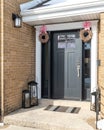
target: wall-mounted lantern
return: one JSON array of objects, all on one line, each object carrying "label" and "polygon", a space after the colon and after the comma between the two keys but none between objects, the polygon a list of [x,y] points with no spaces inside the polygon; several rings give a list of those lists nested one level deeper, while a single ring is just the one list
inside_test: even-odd
[{"label": "wall-mounted lantern", "polygon": [[12,19],[14,22],[14,27],[19,28],[22,26],[22,21],[21,17],[17,14],[12,13]]}]

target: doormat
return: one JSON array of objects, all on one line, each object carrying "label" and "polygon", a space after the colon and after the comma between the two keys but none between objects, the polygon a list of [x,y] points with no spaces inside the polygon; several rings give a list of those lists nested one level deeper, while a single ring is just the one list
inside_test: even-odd
[{"label": "doormat", "polygon": [[58,106],[51,105],[47,106],[44,110],[52,111],[59,112],[73,113],[78,114],[81,108],[79,107],[72,107],[62,106]]}]

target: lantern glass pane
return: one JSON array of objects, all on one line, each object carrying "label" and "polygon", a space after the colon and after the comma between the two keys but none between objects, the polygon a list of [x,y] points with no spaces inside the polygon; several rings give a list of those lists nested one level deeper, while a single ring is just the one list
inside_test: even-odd
[{"label": "lantern glass pane", "polygon": [[21,27],[21,18],[16,18],[15,21],[15,27]]},{"label": "lantern glass pane", "polygon": [[31,97],[36,97],[37,96],[36,93],[36,86],[32,86],[31,89]]}]

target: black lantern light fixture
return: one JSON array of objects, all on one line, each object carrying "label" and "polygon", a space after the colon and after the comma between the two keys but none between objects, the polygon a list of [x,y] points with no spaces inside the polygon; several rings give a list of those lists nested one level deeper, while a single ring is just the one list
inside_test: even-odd
[{"label": "black lantern light fixture", "polygon": [[12,19],[14,22],[14,27],[19,28],[22,26],[22,21],[21,17],[17,14],[12,13]]},{"label": "black lantern light fixture", "polygon": [[38,105],[38,90],[37,85],[38,83],[34,81],[30,81],[29,83],[28,81],[28,87],[30,94],[30,106],[34,106]]},{"label": "black lantern light fixture", "polygon": [[23,90],[22,93],[22,107],[25,108],[30,108],[30,94],[29,90]]}]

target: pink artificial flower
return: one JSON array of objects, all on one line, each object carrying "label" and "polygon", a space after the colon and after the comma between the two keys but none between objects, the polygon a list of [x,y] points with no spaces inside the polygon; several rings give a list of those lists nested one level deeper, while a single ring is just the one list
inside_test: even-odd
[{"label": "pink artificial flower", "polygon": [[83,23],[84,29],[86,30],[90,30],[91,24],[91,22],[87,21]]},{"label": "pink artificial flower", "polygon": [[46,33],[47,31],[47,27],[44,25],[42,25],[40,29],[40,33]]}]

